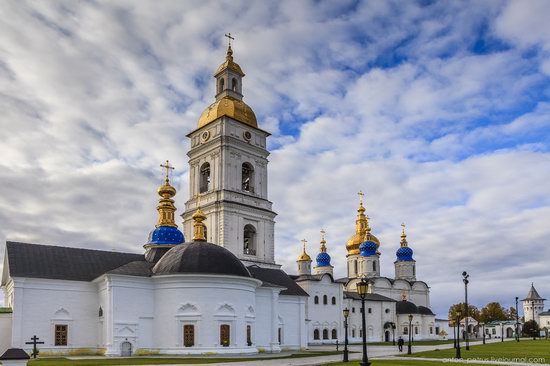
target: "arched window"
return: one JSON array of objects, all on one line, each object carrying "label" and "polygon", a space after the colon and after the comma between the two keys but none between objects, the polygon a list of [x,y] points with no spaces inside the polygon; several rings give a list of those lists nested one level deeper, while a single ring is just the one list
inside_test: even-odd
[{"label": "arched window", "polygon": [[279,327],[278,330],[278,343],[281,344],[282,342],[282,328]]},{"label": "arched window", "polygon": [[336,297],[333,296],[332,299],[332,305],[336,305]]},{"label": "arched window", "polygon": [[403,330],[403,334],[406,335],[408,335],[408,328],[406,325]]},{"label": "arched window", "polygon": [[249,163],[243,163],[242,166],[242,190],[246,192],[254,193],[254,170],[253,166]]},{"label": "arched window", "polygon": [[429,327],[429,333],[432,334],[433,334],[433,327]]},{"label": "arched window", "polygon": [[224,347],[228,347],[230,344],[230,326],[227,324],[224,324],[220,325],[220,344]]},{"label": "arched window", "polygon": [[246,224],[244,228],[243,239],[243,244],[244,254],[251,255],[256,255],[256,230],[254,226],[250,224]]},{"label": "arched window", "polygon": [[331,336],[332,339],[337,339],[337,330],[335,329],[333,329],[331,333],[332,333]]},{"label": "arched window", "polygon": [[378,270],[376,268],[376,261],[373,261],[372,263],[373,271],[374,271]]},{"label": "arched window", "polygon": [[324,340],[328,340],[329,338],[329,333],[328,329],[324,329],[323,332],[323,338]]},{"label": "arched window", "polygon": [[224,91],[225,84],[225,80],[223,78],[219,80],[219,86],[218,93],[222,93],[220,92]]},{"label": "arched window", "polygon": [[194,345],[195,334],[194,329],[194,325],[184,325],[184,346],[187,347],[193,347]]},{"label": "arched window", "polygon": [[232,78],[232,91],[237,92],[238,92],[238,82],[236,78]]},{"label": "arched window", "polygon": [[418,328],[416,325],[414,329],[416,335],[417,333],[418,335]]},{"label": "arched window", "polygon": [[368,309],[368,313],[371,314],[372,312],[372,308],[369,307]]},{"label": "arched window", "polygon": [[314,340],[319,340],[320,338],[320,336],[319,329],[315,329],[314,332]]},{"label": "arched window", "polygon": [[413,276],[416,276],[416,269],[414,264],[413,267]]},{"label": "arched window", "polygon": [[358,264],[356,259],[354,262],[354,266],[355,274],[359,273],[358,272]]},{"label": "arched window", "polygon": [[320,297],[316,296],[314,298],[314,304],[319,304],[319,298]]},{"label": "arched window", "polygon": [[201,166],[200,171],[200,179],[199,192],[201,193],[209,191],[211,187],[210,186],[210,165],[209,163],[205,163]]},{"label": "arched window", "polygon": [[328,304],[328,299],[327,295],[323,295],[323,304],[326,305]]},{"label": "arched window", "polygon": [[356,335],[356,331],[354,327],[352,330],[352,337],[354,338]]}]

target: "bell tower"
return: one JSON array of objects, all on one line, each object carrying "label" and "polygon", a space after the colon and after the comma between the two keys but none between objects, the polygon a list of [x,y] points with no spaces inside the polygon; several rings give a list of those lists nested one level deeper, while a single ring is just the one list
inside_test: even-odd
[{"label": "bell tower", "polygon": [[[200,207],[206,217],[206,240],[224,247],[231,251],[241,260],[262,266],[274,265],[274,220],[276,213],[272,211],[272,203],[268,200],[267,169],[269,153],[266,148],[266,139],[271,134],[259,128],[254,112],[243,100],[243,89],[242,80],[245,75],[239,65],[234,62],[232,49],[229,43],[225,60],[218,68],[214,75],[216,82],[216,93],[215,100],[200,116],[197,128],[187,135],[191,141],[191,148],[188,154],[190,167],[189,172],[189,199],[186,203],[186,212],[182,215],[184,231],[188,237],[192,237],[193,223],[192,215],[198,208],[198,198],[200,194]],[[228,34],[229,42],[233,38]]]}]

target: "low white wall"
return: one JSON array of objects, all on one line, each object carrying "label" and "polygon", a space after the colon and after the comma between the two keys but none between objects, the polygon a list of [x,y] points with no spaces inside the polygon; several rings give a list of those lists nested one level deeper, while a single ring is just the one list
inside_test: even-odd
[{"label": "low white wall", "polygon": [[12,318],[12,313],[0,313],[0,355],[4,353],[8,348],[11,348],[11,340]]}]

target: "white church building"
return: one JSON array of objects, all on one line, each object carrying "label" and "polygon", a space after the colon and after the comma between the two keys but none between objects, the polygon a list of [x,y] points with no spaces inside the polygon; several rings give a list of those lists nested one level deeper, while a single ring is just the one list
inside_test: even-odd
[{"label": "white church building", "polygon": [[[380,242],[372,233],[362,200],[357,211],[356,230],[347,243],[347,277],[335,280],[324,236],[314,265],[304,246],[297,262],[297,273],[289,276],[275,261],[274,219],[276,215],[268,198],[268,151],[266,147],[267,132],[259,128],[254,112],[243,100],[242,79],[244,75],[229,46],[225,62],[215,71],[217,98],[201,115],[197,128],[187,135],[191,141],[189,156],[189,197],[183,215],[183,232],[177,228],[173,196],[177,193],[168,180],[170,167],[166,162],[166,177],[159,189],[158,222],[146,241],[143,253],[126,253],[7,241],[1,283],[9,321],[5,321],[9,346],[29,350],[28,340],[35,335],[45,342],[40,350],[63,353],[76,349],[92,349],[110,356],[131,355],[138,351],[165,354],[239,353],[278,352],[284,349],[305,349],[311,344],[343,342],[344,322],[342,311],[349,308],[349,337],[351,342],[359,342],[365,330],[368,341],[389,341],[411,334],[414,339],[437,339],[435,316],[430,309],[429,286],[416,278],[416,264],[403,227],[400,247],[396,254],[394,278],[381,277],[380,272]],[[355,286],[362,278],[369,278],[370,284],[366,300],[367,329],[361,327],[361,303]]]}]

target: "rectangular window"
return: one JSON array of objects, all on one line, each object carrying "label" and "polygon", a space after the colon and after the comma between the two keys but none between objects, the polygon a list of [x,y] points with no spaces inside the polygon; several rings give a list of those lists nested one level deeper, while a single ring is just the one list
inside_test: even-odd
[{"label": "rectangular window", "polygon": [[194,325],[184,325],[184,346],[187,347],[193,347],[194,345],[194,337],[195,339],[194,330]]},{"label": "rectangular window", "polygon": [[66,325],[55,325],[55,346],[67,346],[68,332],[68,326]]},{"label": "rectangular window", "polygon": [[230,343],[230,327],[228,324],[224,324],[220,326],[220,344],[224,347],[229,347]]},{"label": "rectangular window", "polygon": [[251,333],[251,326],[249,325],[246,326],[247,343],[248,346],[252,346]]}]

